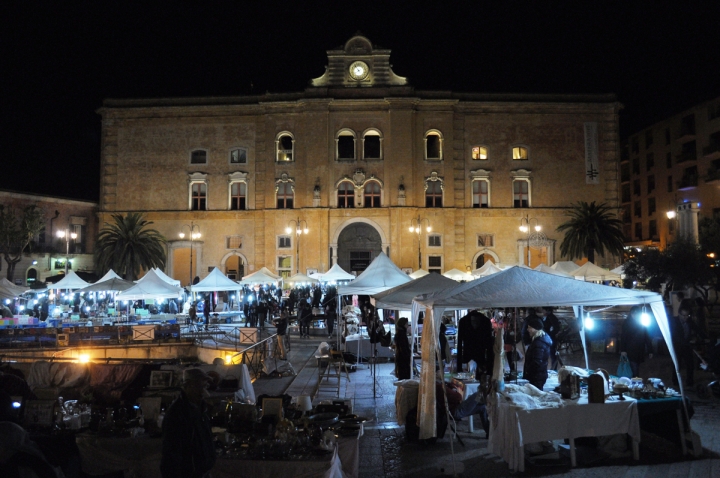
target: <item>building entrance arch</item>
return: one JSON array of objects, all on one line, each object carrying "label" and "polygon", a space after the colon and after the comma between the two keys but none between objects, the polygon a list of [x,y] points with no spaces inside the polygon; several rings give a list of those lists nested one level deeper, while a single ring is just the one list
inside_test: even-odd
[{"label": "building entrance arch", "polygon": [[478,252],[477,252],[473,260],[473,269],[477,269],[483,266],[487,262],[492,262],[497,265],[499,262],[499,258],[496,253],[488,249],[484,249]]},{"label": "building entrance arch", "polygon": [[246,275],[246,270],[247,260],[241,253],[234,251],[225,255],[222,259],[220,264],[220,268],[229,279],[236,280],[241,280],[244,275]]},{"label": "building entrance arch", "polygon": [[336,231],[330,246],[333,264],[337,263],[341,268],[348,272],[359,274],[367,268],[374,258],[384,251],[388,254],[388,244],[384,233],[379,225],[374,222],[364,218],[357,218],[346,222],[339,226]]}]

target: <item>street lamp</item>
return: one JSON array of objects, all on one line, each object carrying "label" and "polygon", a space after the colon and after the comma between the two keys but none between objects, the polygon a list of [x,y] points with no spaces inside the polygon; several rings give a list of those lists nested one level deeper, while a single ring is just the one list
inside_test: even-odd
[{"label": "street lamp", "polygon": [[291,234],[293,229],[290,224],[293,224],[295,229],[296,237],[296,274],[299,273],[299,260],[300,262],[299,250],[300,236],[303,234],[308,234],[309,232],[308,225],[307,221],[299,219],[289,221],[286,228],[286,233]]},{"label": "street lamp", "polygon": [[418,217],[411,220],[411,224],[409,228],[409,232],[417,234],[418,242],[418,261],[419,265],[418,269],[422,269],[421,243],[421,235],[422,225],[424,221],[426,224],[426,232],[430,233],[432,229],[430,223],[429,219],[425,218],[421,218],[418,214]]},{"label": "street lamp", "polygon": [[[531,248],[539,249],[548,245],[548,240],[546,235],[542,232],[542,228],[537,219],[526,216],[521,218],[521,224],[519,228],[520,231],[526,234],[527,244],[527,266],[531,268]],[[531,231],[531,223],[535,223]]]},{"label": "street lamp", "polygon": [[189,283],[192,287],[193,279],[193,244],[194,240],[201,237],[199,230],[199,226],[192,222],[188,225],[183,225],[179,234],[179,236],[182,240],[185,236],[185,232],[181,232],[186,228],[190,229],[189,230],[191,247],[190,248],[190,281]]},{"label": "street lamp", "polygon": [[66,242],[66,256],[65,271],[65,275],[69,274],[68,273],[69,261],[69,244],[71,239],[74,240],[77,238],[77,233],[73,232],[71,234],[67,228],[64,231],[62,230],[57,231],[57,236],[60,238],[64,238]]}]

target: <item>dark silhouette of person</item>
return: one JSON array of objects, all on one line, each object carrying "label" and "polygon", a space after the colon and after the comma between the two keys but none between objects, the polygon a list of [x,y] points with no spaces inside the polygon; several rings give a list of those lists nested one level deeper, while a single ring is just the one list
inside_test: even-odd
[{"label": "dark silhouette of person", "polygon": [[476,374],[476,378],[480,378],[483,373],[491,373],[494,359],[493,352],[493,347],[492,324],[488,317],[476,310],[474,310],[460,319],[458,323],[457,354],[457,363],[458,371],[462,370],[462,364],[468,363],[473,359],[477,365]]},{"label": "dark silhouette of person", "polygon": [[407,335],[407,331],[408,319],[403,317],[398,320],[395,326],[395,337],[394,335],[395,351],[396,375],[399,380],[411,379],[411,367],[410,363],[411,357],[411,350]]},{"label": "dark silhouette of person", "polygon": [[644,362],[646,353],[650,359],[653,357],[652,350],[652,343],[647,328],[641,324],[641,320],[642,308],[638,306],[633,306],[622,326],[620,349],[621,355],[627,357],[629,362],[633,377],[640,377],[640,364]]},{"label": "dark silhouette of person", "polygon": [[203,309],[204,322],[204,326],[205,330],[208,330],[210,313],[211,313],[211,303],[209,295],[205,297]]},{"label": "dark silhouette of person", "polygon": [[209,385],[212,381],[211,377],[198,368],[184,370],[183,383],[180,395],[169,407],[162,424],[163,438],[160,470],[163,478],[200,478],[207,477],[215,463],[216,457],[208,407],[204,400]]},{"label": "dark silhouette of person", "polygon": [[527,329],[532,341],[527,349],[524,363],[523,378],[527,380],[538,389],[542,390],[548,376],[548,363],[550,356],[551,345],[552,345],[550,337],[543,331],[543,324],[541,319],[537,317],[532,317],[527,322]]}]

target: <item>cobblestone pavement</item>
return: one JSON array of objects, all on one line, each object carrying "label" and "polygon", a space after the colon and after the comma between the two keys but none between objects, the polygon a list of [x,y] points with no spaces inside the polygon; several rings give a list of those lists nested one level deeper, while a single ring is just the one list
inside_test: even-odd
[{"label": "cobblestone pavement", "polygon": [[[371,419],[366,423],[364,436],[360,440],[360,478],[403,477],[436,477],[453,475],[452,451],[454,451],[457,477],[500,477],[513,475],[504,461],[496,456],[488,453],[484,431],[469,433],[467,421],[458,422],[458,433],[465,446],[456,440],[451,443],[450,433],[433,445],[406,442],[404,428],[397,425],[395,415],[394,363],[377,364],[374,383],[371,369],[365,364],[349,375],[350,383],[344,377],[341,382],[341,397],[353,401],[354,413]],[[693,430],[701,436],[704,454],[701,458],[682,457],[678,446],[648,433],[643,433],[640,450],[641,461],[635,462],[628,453],[572,468],[567,460],[548,460],[546,466],[528,464],[524,475],[551,477],[661,477],[720,477],[720,399],[700,401],[691,391],[688,395],[694,406],[695,414],[691,422]],[[299,376],[288,378],[264,378],[255,382],[256,394],[275,392],[282,388],[293,396],[299,390],[304,392],[315,391],[317,384],[317,367],[313,355],[321,340],[315,339],[303,341],[294,340],[290,359]],[[659,377],[671,384],[671,368],[669,357],[656,357],[643,365],[642,375]],[[590,359],[591,368],[603,367],[612,372],[617,368],[618,354],[591,354]],[[584,366],[584,356],[580,353],[564,357],[567,364]],[[328,397],[322,388],[315,402]],[[695,382],[708,378],[699,373]]]}]

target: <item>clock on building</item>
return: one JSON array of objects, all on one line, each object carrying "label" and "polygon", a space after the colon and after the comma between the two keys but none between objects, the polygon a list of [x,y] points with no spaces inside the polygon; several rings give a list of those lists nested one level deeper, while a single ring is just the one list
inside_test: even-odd
[{"label": "clock on building", "polygon": [[367,64],[361,61],[354,61],[350,66],[350,75],[353,79],[357,80],[361,80],[365,79],[368,75],[369,71]]}]

